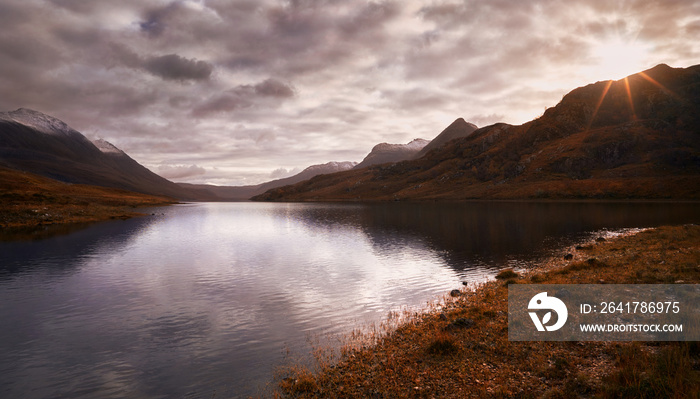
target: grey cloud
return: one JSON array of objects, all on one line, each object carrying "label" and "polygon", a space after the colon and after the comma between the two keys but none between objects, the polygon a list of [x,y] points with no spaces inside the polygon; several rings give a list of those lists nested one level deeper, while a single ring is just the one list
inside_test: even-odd
[{"label": "grey cloud", "polygon": [[[279,166],[298,167],[340,159],[360,160],[377,142],[405,142],[416,137],[430,138],[460,115],[480,125],[501,121],[513,123],[529,120],[574,87],[589,83],[588,70],[596,67],[595,46],[620,36],[647,45],[655,61],[686,67],[700,58],[700,44],[692,40],[700,31],[700,2],[693,0],[654,1],[650,0],[610,1],[416,0],[392,1],[337,0],[47,0],[0,0],[0,108],[6,110],[27,107],[53,114],[87,134],[102,135],[139,160],[157,168],[162,162],[185,169],[195,164],[208,172],[182,179],[226,181],[225,173],[236,174],[230,181],[265,179]],[[255,165],[255,172],[240,164]]]},{"label": "grey cloud", "polygon": [[398,4],[393,2],[383,2],[379,3],[371,2],[362,8],[354,15],[353,15],[341,25],[341,29],[346,35],[353,36],[375,30],[382,27],[383,24],[393,19],[398,15],[400,10]]},{"label": "grey cloud", "polygon": [[343,2],[333,1],[294,1],[278,6],[258,7],[243,20],[241,14],[221,11],[225,15],[233,15],[237,24],[241,26],[236,35],[229,37],[228,46],[232,55],[224,62],[232,69],[266,68],[282,76],[292,76],[332,68],[360,53],[375,52],[388,52],[390,37],[386,30],[386,24],[400,15],[400,9],[397,3],[388,1],[363,3],[352,1]]},{"label": "grey cloud", "polygon": [[258,94],[264,96],[283,98],[289,98],[295,95],[294,89],[290,86],[283,83],[277,80],[271,78],[264,81],[253,86],[254,91]]},{"label": "grey cloud", "polygon": [[119,43],[109,42],[102,51],[104,55],[103,63],[110,68],[115,66],[122,65],[129,68],[146,71],[153,75],[161,78],[165,80],[178,81],[182,82],[187,81],[204,81],[210,79],[214,69],[214,65],[208,62],[195,59],[191,59],[175,54],[171,54],[145,57],[141,56],[131,49]]},{"label": "grey cloud", "polygon": [[206,169],[202,167],[193,164],[188,166],[184,165],[162,165],[158,166],[158,173],[159,175],[168,179],[175,180],[188,178],[196,176],[203,175],[206,173]]},{"label": "grey cloud", "polygon": [[169,17],[178,12],[181,8],[181,3],[177,2],[172,2],[164,7],[154,8],[150,9],[145,12],[144,20],[140,24],[140,28],[149,35],[156,36],[160,36],[165,31]]},{"label": "grey cloud", "polygon": [[240,85],[223,93],[212,97],[194,109],[191,114],[196,117],[203,117],[212,114],[225,113],[258,105],[265,103],[265,99],[281,100],[285,100],[295,96],[295,92],[292,87],[275,79],[270,78],[254,85]]},{"label": "grey cloud", "polygon": [[31,20],[32,13],[36,11],[30,6],[17,2],[8,1],[0,3],[0,24],[4,30],[9,30],[18,25],[21,25],[27,21]]},{"label": "grey cloud", "polygon": [[446,104],[454,102],[455,98],[451,95],[439,90],[423,88],[413,88],[413,89],[398,91],[387,91],[382,94],[396,106],[402,109],[412,110],[429,109],[438,109]]},{"label": "grey cloud", "polygon": [[694,21],[689,23],[685,25],[685,29],[688,34],[691,35],[696,35],[700,34],[700,20],[696,20]]},{"label": "grey cloud", "polygon": [[2,62],[12,62],[19,63],[30,66],[43,66],[51,62],[59,61],[63,58],[60,51],[54,47],[32,37],[26,37],[22,35],[9,33],[0,37],[0,53],[2,56]]},{"label": "grey cloud", "polygon": [[287,170],[289,169],[283,168],[277,168],[270,173],[269,178],[274,179],[278,179],[285,178],[297,174],[302,171],[301,170],[300,168],[294,168]]},{"label": "grey cloud", "polygon": [[252,105],[251,101],[239,95],[235,92],[227,92],[210,99],[195,108],[191,113],[193,117],[205,117],[213,114],[230,112],[236,110],[249,107]]},{"label": "grey cloud", "polygon": [[[209,2],[179,1],[173,1],[162,6],[148,8],[144,11],[139,25],[141,32],[156,43],[163,45],[188,46],[201,46],[211,42],[219,46],[222,41],[230,39],[230,34],[240,32],[239,20],[224,22],[216,10],[209,7]],[[241,20],[246,16],[240,16]]]},{"label": "grey cloud", "polygon": [[146,60],[143,65],[144,69],[155,75],[167,80],[175,80],[179,81],[194,80],[206,80],[211,76],[213,69],[213,65],[204,61],[193,59],[188,59],[175,54],[170,54],[161,56],[153,57]]},{"label": "grey cloud", "polygon": [[86,14],[95,11],[100,5],[103,1],[95,0],[88,1],[80,0],[48,0],[53,4],[77,13]]}]

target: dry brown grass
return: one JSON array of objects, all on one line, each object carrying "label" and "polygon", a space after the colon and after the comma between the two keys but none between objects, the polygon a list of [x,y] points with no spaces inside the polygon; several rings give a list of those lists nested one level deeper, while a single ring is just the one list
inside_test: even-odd
[{"label": "dry brown grass", "polygon": [[81,223],[115,219],[123,219],[139,215],[136,207],[165,205],[175,203],[173,199],[153,196],[117,189],[85,185],[64,183],[36,175],[0,167],[0,226],[4,231],[25,227],[59,224]]},{"label": "dry brown grass", "polygon": [[[279,385],[279,396],[295,398],[327,397],[334,398],[526,398],[617,397],[638,398],[650,397],[683,398],[700,396],[700,354],[698,343],[667,342],[510,342],[507,338],[507,283],[696,283],[700,282],[700,226],[664,227],[614,239],[588,243],[579,249],[567,248],[531,273],[505,281],[493,281],[465,291],[456,299],[448,299],[425,312],[406,315],[396,327],[375,329],[364,336],[374,344],[357,345],[359,334],[343,346],[339,357],[313,371],[300,366],[286,374]],[[562,260],[566,252],[574,255],[571,260]]]}]

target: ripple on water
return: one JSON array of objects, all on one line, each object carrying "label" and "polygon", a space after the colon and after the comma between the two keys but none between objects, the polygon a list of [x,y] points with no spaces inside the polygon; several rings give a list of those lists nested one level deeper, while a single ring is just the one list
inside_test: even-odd
[{"label": "ripple on water", "polygon": [[700,222],[697,208],[677,204],[620,206],[560,204],[396,204],[358,205],[237,203],[233,204],[191,204],[158,210],[162,216],[102,224],[68,235],[34,242],[0,243],[0,358],[0,396],[31,398],[65,397],[118,398],[213,397],[246,397],[270,380],[275,366],[284,362],[286,350],[307,354],[314,341],[332,345],[340,341],[330,338],[392,317],[390,312],[419,309],[466,282],[484,281],[505,267],[524,268],[550,250],[607,227],[609,234],[622,227],[643,227],[659,224]]}]

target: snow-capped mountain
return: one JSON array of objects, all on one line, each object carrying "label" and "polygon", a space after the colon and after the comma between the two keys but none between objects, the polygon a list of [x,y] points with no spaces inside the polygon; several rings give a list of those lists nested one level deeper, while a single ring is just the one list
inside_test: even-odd
[{"label": "snow-capped mountain", "polygon": [[86,184],[118,188],[154,195],[163,195],[181,199],[195,199],[195,195],[150,171],[113,145],[103,140],[92,142],[83,135],[60,120],[37,111],[21,108],[15,111],[0,113],[0,162],[14,169],[26,171],[69,183]]}]

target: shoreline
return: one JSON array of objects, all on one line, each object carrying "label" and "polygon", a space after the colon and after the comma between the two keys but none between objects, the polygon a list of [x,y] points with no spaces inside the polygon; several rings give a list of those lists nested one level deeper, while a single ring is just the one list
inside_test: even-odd
[{"label": "shoreline", "polygon": [[[488,282],[470,289],[462,289],[460,296],[437,307],[413,314],[390,331],[363,337],[370,343],[364,346],[346,345],[341,348],[339,357],[325,356],[314,369],[297,365],[284,372],[278,382],[279,395],[290,398],[349,397],[423,397],[427,398],[536,397],[560,398],[577,397],[697,397],[700,393],[700,343],[692,342],[512,342],[507,340],[507,284],[647,284],[700,283],[700,225],[685,225],[632,230],[622,234],[563,248],[534,268],[516,277]],[[572,254],[571,260],[563,260],[566,254]]]},{"label": "shoreline", "polygon": [[14,231],[60,225],[74,225],[118,219],[125,219],[143,215],[138,208],[171,205],[179,202],[171,198],[148,195],[115,188],[65,183],[29,173],[0,168],[0,200],[3,205],[0,209],[0,232],[10,234]]}]

